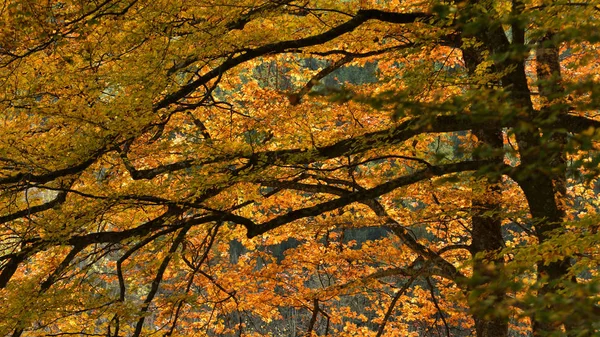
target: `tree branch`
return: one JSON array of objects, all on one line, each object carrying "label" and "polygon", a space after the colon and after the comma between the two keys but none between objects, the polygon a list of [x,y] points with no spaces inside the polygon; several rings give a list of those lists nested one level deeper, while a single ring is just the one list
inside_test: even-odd
[{"label": "tree branch", "polygon": [[177,102],[184,98],[209,81],[240,64],[267,54],[281,53],[291,49],[297,49],[322,44],[347,33],[351,32],[364,23],[370,20],[377,20],[385,22],[400,24],[412,23],[418,20],[433,17],[429,14],[423,13],[400,13],[388,12],[377,10],[359,10],[355,17],[323,33],[304,38],[271,43],[254,49],[249,49],[238,55],[225,60],[221,65],[208,72],[189,84],[183,86],[177,91],[166,96],[153,106],[153,111],[157,111]]},{"label": "tree branch", "polygon": [[144,314],[148,311],[148,309],[158,290],[163,277],[165,271],[173,255],[176,251],[181,243],[184,239],[191,226],[188,225],[181,229],[181,230],[173,242],[167,256],[163,260],[151,285],[151,288],[144,302],[140,311],[142,315],[139,319],[135,326],[135,330],[132,336],[135,337],[139,337],[141,333],[145,318]]},{"label": "tree branch", "polygon": [[1,224],[17,219],[48,210],[54,208],[54,207],[63,203],[66,201],[67,192],[62,191],[57,194],[55,198],[45,203],[35,206],[30,207],[26,209],[9,214],[8,215],[0,216],[0,224]]},{"label": "tree branch", "polygon": [[390,318],[396,304],[399,299],[408,289],[412,284],[416,278],[417,278],[418,274],[414,274],[402,287],[401,289],[397,291],[389,306],[387,311],[386,311],[385,315],[376,335],[376,337],[381,337],[385,329],[385,326]]},{"label": "tree branch", "polygon": [[246,225],[248,238],[251,238],[260,235],[280,226],[287,223],[304,218],[319,215],[358,201],[363,201],[376,198],[382,195],[390,192],[400,187],[409,185],[434,176],[439,176],[451,173],[476,170],[490,163],[486,160],[481,161],[473,161],[434,166],[417,171],[415,173],[397,178],[373,188],[355,192],[348,194],[336,199],[309,207],[298,209],[277,217],[260,225]]}]

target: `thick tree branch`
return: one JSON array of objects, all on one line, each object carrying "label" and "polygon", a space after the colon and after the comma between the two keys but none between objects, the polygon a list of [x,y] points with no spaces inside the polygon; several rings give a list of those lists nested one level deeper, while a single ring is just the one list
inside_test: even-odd
[{"label": "thick tree branch", "polygon": [[59,265],[45,281],[41,285],[39,293],[42,293],[48,290],[54,283],[57,279],[65,270],[69,266],[71,262],[77,255],[80,252],[84,249],[84,246],[74,246],[69,253],[65,257]]},{"label": "thick tree branch", "polygon": [[265,55],[284,52],[290,49],[296,49],[323,44],[347,33],[351,32],[361,25],[370,20],[377,20],[385,22],[400,24],[412,23],[419,20],[433,17],[429,14],[423,13],[400,13],[388,12],[377,10],[359,10],[355,17],[323,33],[305,38],[283,41],[269,44],[253,49],[247,50],[236,56],[227,59],[217,67],[190,83],[182,87],[175,92],[168,95],[154,105],[152,110],[157,111],[177,102],[187,96],[206,83],[238,65],[248,61]]},{"label": "thick tree branch", "polygon": [[[459,282],[463,277],[456,268],[442,257],[440,255],[449,249],[442,250],[436,253],[420,243],[401,225],[389,216],[381,204],[373,198],[371,199],[365,199],[358,201],[368,206],[379,216],[386,217],[388,222],[391,226],[392,231],[401,238],[408,247],[416,253],[432,261],[439,269],[432,273]],[[305,184],[294,181],[266,181],[262,183],[267,186],[282,188],[288,188],[313,193],[325,193],[348,197],[352,192],[338,187],[327,185],[317,185]],[[435,167],[432,166],[415,173],[419,174]],[[485,160],[482,165],[483,168],[489,161]],[[452,248],[466,248],[459,246],[452,246]],[[407,178],[405,176],[397,179]],[[363,188],[359,191],[366,191]]]},{"label": "thick tree branch", "polygon": [[[146,235],[155,230],[159,229],[183,213],[182,209],[175,207],[170,207],[166,212],[154,219],[134,228],[122,231],[111,231],[99,232],[81,235],[72,236],[65,241],[65,244],[74,246],[95,244],[102,243],[117,243],[129,238]],[[206,221],[210,221],[210,217],[205,217]]]},{"label": "thick tree branch", "polygon": [[106,151],[100,151],[81,163],[61,169],[56,170],[43,174],[35,174],[22,172],[15,175],[3,178],[0,178],[0,185],[17,184],[15,183],[25,182],[46,183],[61,177],[72,175],[82,172],[95,162]]},{"label": "thick tree branch", "polygon": [[307,331],[305,335],[305,336],[309,337],[312,336],[312,332],[317,319],[318,314],[320,310],[318,298],[314,298],[313,301],[312,315],[310,320],[309,323]]},{"label": "thick tree branch", "polygon": [[63,204],[66,200],[67,192],[62,191],[57,194],[55,198],[45,203],[35,206],[30,207],[26,209],[9,214],[8,215],[0,216],[0,224],[1,224],[17,219],[28,216],[51,209],[58,205]]},{"label": "thick tree branch", "polygon": [[0,269],[0,289],[5,288],[8,282],[12,277],[16,271],[19,265],[28,257],[41,250],[42,246],[40,245],[34,247],[28,247],[24,249],[19,252],[6,255],[1,258],[5,259],[9,259]]},{"label": "thick tree branch", "polygon": [[[288,149],[250,153],[243,152],[213,157],[207,160],[193,160],[189,159],[174,163],[159,166],[155,168],[140,170],[135,169],[125,156],[123,160],[133,179],[152,179],[161,174],[179,171],[190,167],[229,161],[237,159],[252,159],[258,161],[254,168],[266,167],[273,164],[278,165],[300,165],[364,152],[376,148],[398,144],[420,134],[427,133],[443,133],[470,130],[515,126],[516,121],[505,121],[501,124],[495,117],[488,120],[474,120],[465,116],[442,115],[430,118],[424,121],[417,118],[405,121],[391,128],[368,133],[339,141],[330,145],[308,149]],[[555,128],[566,128],[569,132],[578,133],[585,131],[592,127],[600,130],[600,121],[593,120],[585,117],[569,115],[562,115],[554,125]]]},{"label": "thick tree branch", "polygon": [[412,174],[400,177],[370,189],[354,192],[333,200],[309,207],[298,209],[277,217],[260,225],[246,225],[248,238],[254,237],[260,235],[287,223],[304,218],[319,215],[326,212],[331,211],[352,203],[376,198],[382,195],[390,192],[400,187],[406,186],[431,177],[460,172],[476,170],[490,163],[485,160],[483,161],[475,161],[465,162],[435,166],[420,170]]},{"label": "thick tree branch", "polygon": [[[308,149],[288,149],[258,152],[243,152],[212,157],[210,159],[197,161],[189,160],[163,165],[152,169],[136,170],[129,164],[128,169],[135,179],[151,179],[163,173],[174,172],[190,167],[222,162],[226,162],[237,159],[255,160],[254,169],[264,168],[273,165],[295,165],[306,164],[364,152],[376,148],[395,145],[407,140],[414,136],[424,133],[439,133],[461,131],[473,129],[486,129],[497,126],[498,120],[494,118],[474,121],[466,116],[453,116],[443,115],[429,118],[425,120],[418,118],[405,121],[391,128],[373,132],[338,141],[330,145]],[[511,126],[507,122],[505,126]]]},{"label": "thick tree branch", "polygon": [[304,96],[309,93],[312,88],[322,79],[336,70],[353,60],[353,56],[345,56],[324,68],[316,74],[297,92],[289,95],[288,98],[291,105],[298,105],[301,101]]},{"label": "thick tree branch", "polygon": [[[39,238],[28,240],[29,246],[27,246],[19,252],[7,255],[8,262],[2,266],[0,276],[0,289],[4,288],[15,272],[20,264],[30,256],[48,247],[62,245],[69,245],[75,247],[80,250],[92,244],[107,243],[117,243],[129,238],[137,236],[143,236],[162,227],[169,221],[182,214],[183,210],[175,207],[170,207],[166,212],[154,219],[134,228],[123,231],[115,231],[99,232],[81,235],[76,235],[64,240],[54,239],[43,240]],[[220,216],[208,216],[203,218],[194,219],[194,224],[218,220]]]}]

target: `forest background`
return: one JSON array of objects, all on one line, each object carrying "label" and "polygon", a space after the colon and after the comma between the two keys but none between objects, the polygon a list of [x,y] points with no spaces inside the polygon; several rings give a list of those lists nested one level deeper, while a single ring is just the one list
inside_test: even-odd
[{"label": "forest background", "polygon": [[597,1],[499,0],[436,1],[224,0],[175,1],[159,0],[48,1],[6,0],[0,7],[0,335],[15,336],[450,336],[595,336],[600,329],[598,208],[600,147],[599,78],[600,7]]}]

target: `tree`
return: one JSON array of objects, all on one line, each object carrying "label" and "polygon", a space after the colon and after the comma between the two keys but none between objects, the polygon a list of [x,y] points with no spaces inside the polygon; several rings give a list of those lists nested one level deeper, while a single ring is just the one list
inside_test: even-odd
[{"label": "tree", "polygon": [[[1,10],[0,57],[2,92],[0,255],[0,333],[13,336],[74,334],[119,336],[166,335],[374,335],[449,335],[506,336],[516,334],[586,336],[598,334],[598,162],[598,6],[597,2],[521,1],[400,2],[396,1],[177,1],[111,0],[91,2],[7,0]],[[350,238],[361,228],[374,235],[368,240]],[[283,254],[272,251],[282,244],[290,247]]]}]

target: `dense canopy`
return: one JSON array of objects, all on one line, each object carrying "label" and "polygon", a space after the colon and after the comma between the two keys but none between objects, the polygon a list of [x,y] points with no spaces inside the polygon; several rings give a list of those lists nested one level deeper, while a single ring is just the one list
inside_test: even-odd
[{"label": "dense canopy", "polygon": [[600,138],[600,5],[599,1],[527,0],[407,1],[346,0],[122,0],[66,1],[6,0],[0,10],[0,335],[19,336],[473,336],[593,336],[600,332],[599,162]]}]

